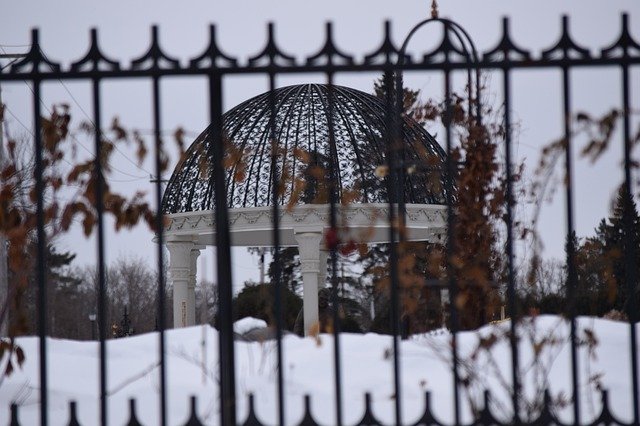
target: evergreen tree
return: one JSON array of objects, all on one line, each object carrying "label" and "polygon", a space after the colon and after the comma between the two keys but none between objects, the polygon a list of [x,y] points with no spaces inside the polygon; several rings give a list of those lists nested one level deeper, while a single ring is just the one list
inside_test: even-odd
[{"label": "evergreen tree", "polygon": [[[273,293],[271,284],[264,284],[264,285],[248,283],[243,289],[233,300],[234,321],[247,317],[252,317],[264,320],[270,325],[274,325],[275,321],[273,317]],[[299,312],[302,307],[302,299],[287,288],[283,288],[283,304],[284,310],[283,314],[284,324],[283,326],[285,330],[292,331]]]},{"label": "evergreen tree", "polygon": [[[636,282],[640,274],[640,217],[633,199],[622,187],[618,192],[615,204],[611,216],[607,219],[602,219],[595,231],[595,235],[586,239],[579,247],[576,251],[577,301],[577,313],[587,315],[603,315],[613,309],[627,313],[629,300],[625,254],[630,250],[634,256],[630,266],[635,269]],[[630,229],[626,229],[625,223],[625,211],[629,216]],[[630,247],[626,246],[627,233],[630,233]],[[640,302],[636,283],[636,303]]]},{"label": "evergreen tree", "polygon": [[[280,262],[280,280],[288,290],[294,293],[298,293],[302,283],[302,277],[299,266],[299,262],[298,247],[286,247],[280,249],[279,264]],[[268,272],[270,283],[275,283],[275,265],[273,260],[269,263]]]},{"label": "evergreen tree", "polygon": [[71,264],[77,255],[67,252],[59,252],[55,246],[48,244],[46,255],[46,267],[49,303],[49,329],[50,335],[55,337],[76,338],[82,338],[82,328],[79,323],[86,320],[87,316],[82,314],[82,295],[79,288],[81,281],[71,270]]},{"label": "evergreen tree", "polygon": [[[575,315],[604,316],[614,309],[628,315],[629,297],[625,253],[631,251],[635,256],[630,267],[635,268],[636,282],[640,274],[640,217],[634,200],[621,188],[618,192],[613,209],[609,217],[601,220],[594,231],[594,235],[581,239],[574,232],[566,244],[566,250],[571,243],[574,247],[575,283],[573,295],[568,294],[568,269],[565,264],[564,268],[562,288],[538,298],[525,297],[522,301],[526,307],[534,305],[543,313],[558,313],[569,315],[573,306]],[[630,227],[627,231],[625,226],[625,211],[629,216]],[[626,247],[626,233],[630,232],[630,248]],[[640,306],[638,289],[636,284],[636,306]]]},{"label": "evergreen tree", "polygon": [[[586,238],[582,243],[574,232],[571,237],[567,242],[567,250],[569,243],[573,245],[575,253],[574,257],[575,273],[576,280],[573,295],[569,294],[568,289],[569,282],[568,271],[565,274],[566,280],[565,287],[563,291],[563,297],[566,301],[564,311],[567,315],[571,314],[571,307],[573,307],[575,315],[594,315],[599,316],[604,314],[608,309],[609,304],[604,296],[603,292],[604,288],[602,280],[606,266],[603,255],[603,246],[601,240],[597,237]],[[573,300],[567,299],[571,296]]]},{"label": "evergreen tree", "polygon": [[[61,252],[52,244],[48,244],[45,248],[45,272],[47,288],[46,289],[48,302],[47,307],[48,327],[47,332],[51,337],[80,338],[85,337],[80,329],[85,324],[80,324],[80,320],[84,320],[87,316],[79,314],[85,305],[80,287],[82,281],[71,268],[71,264],[76,255],[69,252]],[[27,279],[29,284],[24,296],[23,312],[15,306],[12,314],[14,321],[24,321],[27,333],[37,333],[38,303],[38,291],[36,275],[35,254],[35,242],[30,248],[29,261],[31,265]],[[10,279],[15,280],[15,273],[12,271]]]},{"label": "evergreen tree", "polygon": [[[635,296],[637,301],[638,291],[637,281],[640,274],[640,218],[635,201],[631,195],[621,186],[612,215],[609,219],[610,225],[606,229],[604,239],[606,250],[609,254],[613,276],[616,284],[616,293],[614,309],[627,312],[629,300],[629,295],[627,283],[627,268],[624,254],[630,251],[631,255],[635,255],[629,266],[635,269],[635,275],[636,283],[633,283],[636,290]],[[626,230],[625,223],[625,214],[629,215],[630,228]],[[629,246],[627,246],[627,233],[629,233]]]}]

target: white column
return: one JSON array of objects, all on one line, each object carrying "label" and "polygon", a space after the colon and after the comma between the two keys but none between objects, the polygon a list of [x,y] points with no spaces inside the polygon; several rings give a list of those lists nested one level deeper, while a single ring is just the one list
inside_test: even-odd
[{"label": "white column", "polygon": [[188,311],[189,301],[189,286],[191,279],[191,253],[194,246],[193,242],[177,241],[171,241],[166,243],[169,251],[169,277],[172,283],[173,295],[173,304],[174,328],[184,327],[189,324],[189,315]]},{"label": "white column", "polygon": [[196,312],[196,301],[195,290],[197,275],[197,260],[200,254],[200,247],[197,246],[190,251],[190,272],[187,293],[187,326],[191,326],[196,324],[196,320],[195,316]]},{"label": "white column", "polygon": [[319,230],[318,232],[304,232],[295,234],[295,238],[298,243],[302,275],[303,275],[303,299],[304,329],[305,335],[308,335],[310,328],[319,322],[318,301],[318,283],[320,268],[320,244],[322,240],[322,234]]},{"label": "white column", "polygon": [[326,285],[327,265],[327,261],[329,254],[328,250],[320,249],[319,263],[318,284],[320,289],[324,288]]}]

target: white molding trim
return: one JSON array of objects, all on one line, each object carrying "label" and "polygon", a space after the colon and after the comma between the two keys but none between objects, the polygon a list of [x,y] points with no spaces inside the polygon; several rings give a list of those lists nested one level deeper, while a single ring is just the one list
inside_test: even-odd
[{"label": "white molding trim", "polygon": [[[388,232],[381,232],[388,229],[388,205],[383,203],[372,203],[368,204],[353,204],[346,206],[338,206],[338,222],[343,234],[348,234],[350,239],[361,241],[381,242],[388,239]],[[273,207],[247,208],[229,209],[229,217],[230,231],[233,245],[246,245],[247,239],[252,245],[268,245],[269,235],[272,231]],[[215,233],[214,211],[208,210],[171,214],[167,215],[169,222],[165,229],[166,242],[189,240],[202,244],[212,244]],[[292,209],[287,209],[285,205],[280,211],[280,229],[284,236],[282,245],[297,245],[292,234],[304,232],[318,232],[329,228],[329,204],[313,205],[297,205]],[[446,206],[440,205],[406,204],[406,223],[409,239],[418,240],[437,240],[444,235],[446,227]]]}]

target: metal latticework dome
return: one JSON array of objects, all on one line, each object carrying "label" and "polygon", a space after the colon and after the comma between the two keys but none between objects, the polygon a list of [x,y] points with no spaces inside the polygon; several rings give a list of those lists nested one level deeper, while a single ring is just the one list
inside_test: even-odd
[{"label": "metal latticework dome", "polygon": [[[322,196],[329,174],[330,161],[334,164],[340,195],[349,194],[350,201],[364,203],[388,202],[385,181],[375,174],[377,167],[385,164],[386,134],[385,103],[372,95],[346,87],[333,86],[333,106],[329,108],[329,86],[320,84],[304,84],[275,89],[275,138],[277,142],[277,171],[282,183],[278,202],[284,205],[290,203],[301,204],[328,202]],[[269,91],[242,103],[223,115],[228,203],[230,208],[271,206],[272,169],[271,164],[271,108]],[[404,118],[402,131],[405,147],[404,153],[405,163],[412,173],[407,173],[404,185],[406,202],[418,204],[445,204],[443,173],[445,153],[432,136],[411,118]],[[209,128],[198,136],[174,171],[164,195],[163,212],[167,214],[214,209],[213,171],[211,166]],[[332,125],[337,155],[331,155],[330,144],[329,113],[332,109]]]}]

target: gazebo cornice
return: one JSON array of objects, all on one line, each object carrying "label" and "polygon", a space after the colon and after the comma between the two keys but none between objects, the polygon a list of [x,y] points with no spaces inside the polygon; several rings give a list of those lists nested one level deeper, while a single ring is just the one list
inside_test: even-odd
[{"label": "gazebo cornice", "polygon": [[[388,203],[372,203],[362,204],[358,203],[339,207],[341,239],[347,241],[374,243],[388,241]],[[232,246],[272,246],[273,211],[271,207],[230,208],[229,213],[229,222]],[[329,204],[297,205],[290,209],[283,208],[278,212],[282,246],[297,246],[295,234],[310,232],[323,232],[329,228]],[[215,243],[215,223],[213,211],[205,210],[170,214],[166,215],[169,220],[165,233],[167,241],[189,240],[201,245],[210,245]],[[437,242],[445,232],[446,222],[446,207],[442,205],[424,204],[406,204],[407,239]]]}]

